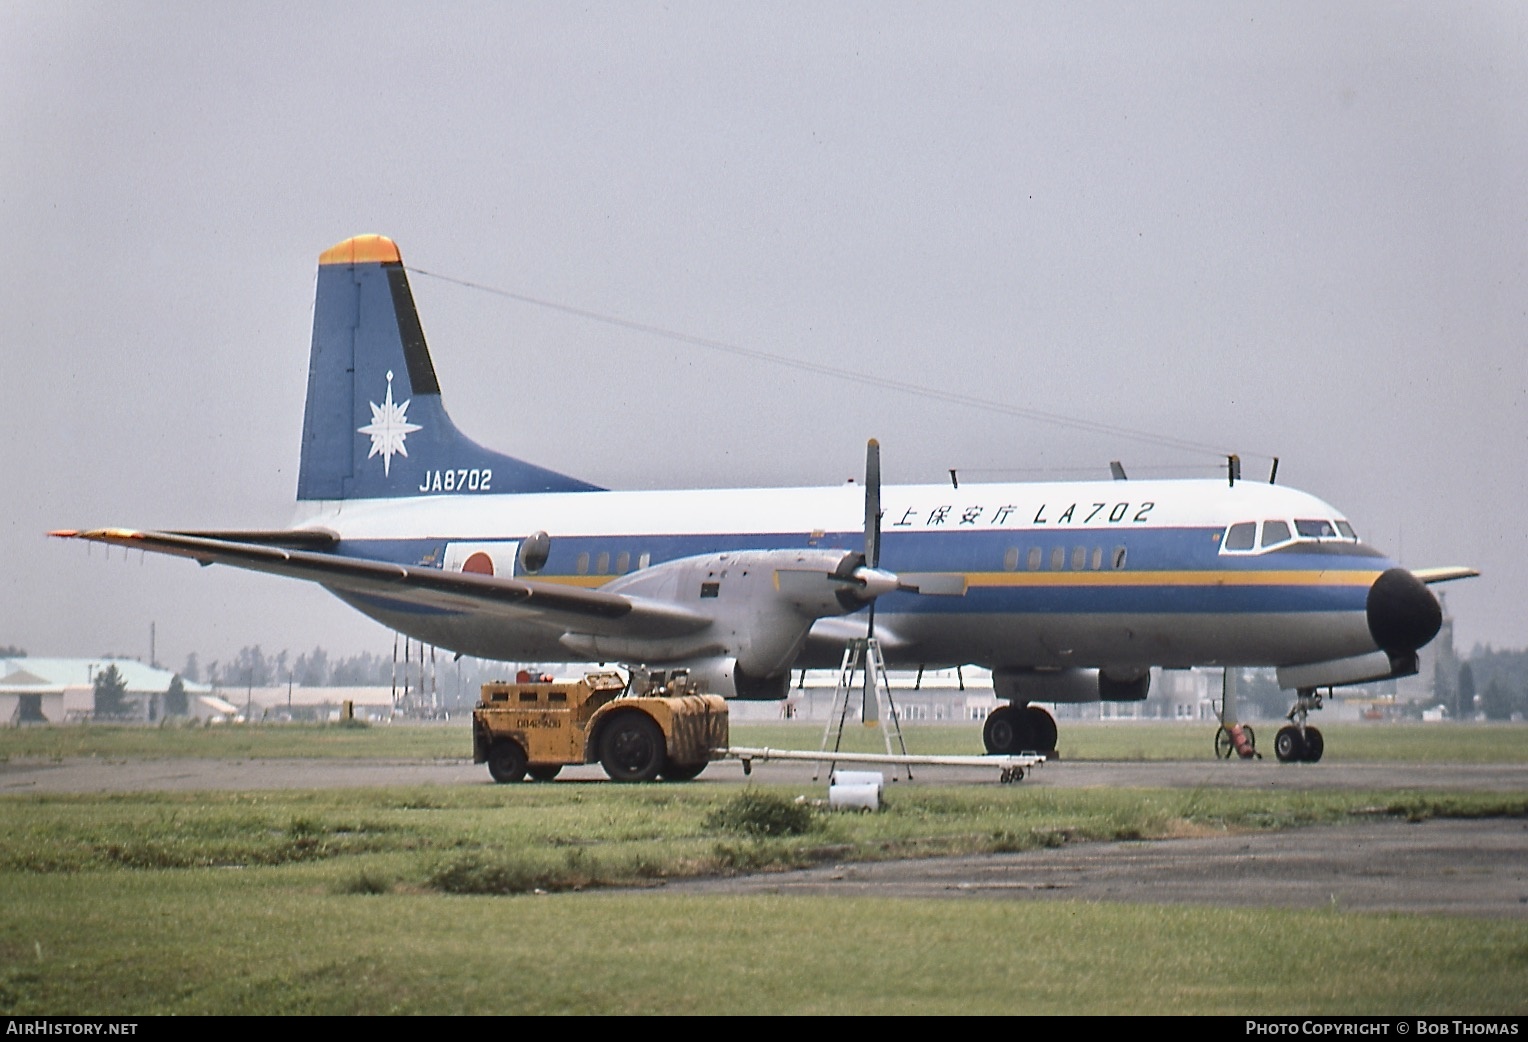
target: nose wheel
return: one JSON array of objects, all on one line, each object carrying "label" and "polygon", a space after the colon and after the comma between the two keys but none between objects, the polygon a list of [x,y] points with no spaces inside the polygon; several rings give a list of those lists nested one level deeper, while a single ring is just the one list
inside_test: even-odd
[{"label": "nose wheel", "polygon": [[1314,689],[1300,689],[1293,707],[1288,715],[1290,724],[1280,729],[1275,738],[1275,753],[1278,760],[1283,763],[1298,762],[1314,763],[1320,760],[1324,752],[1324,739],[1319,729],[1306,723],[1309,711],[1322,708],[1322,696]]}]

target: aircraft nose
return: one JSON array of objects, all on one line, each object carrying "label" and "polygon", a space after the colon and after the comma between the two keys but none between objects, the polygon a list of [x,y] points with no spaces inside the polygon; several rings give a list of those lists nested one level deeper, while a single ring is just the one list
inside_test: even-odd
[{"label": "aircraft nose", "polygon": [[1440,631],[1442,619],[1440,604],[1427,586],[1409,571],[1396,567],[1383,572],[1371,586],[1366,603],[1367,622],[1372,637],[1379,648],[1392,655],[1412,653],[1424,646]]}]

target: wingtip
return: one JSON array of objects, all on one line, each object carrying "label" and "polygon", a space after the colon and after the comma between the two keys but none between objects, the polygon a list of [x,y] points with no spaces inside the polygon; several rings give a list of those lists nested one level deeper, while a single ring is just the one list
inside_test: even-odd
[{"label": "wingtip", "polygon": [[143,533],[137,530],[117,528],[104,528],[106,529],[86,530],[65,529],[53,530],[48,533],[49,537],[80,539],[97,541],[142,539]]}]

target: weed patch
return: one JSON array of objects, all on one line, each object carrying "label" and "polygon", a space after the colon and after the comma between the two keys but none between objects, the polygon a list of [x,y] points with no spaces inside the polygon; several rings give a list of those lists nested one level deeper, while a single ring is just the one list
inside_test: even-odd
[{"label": "weed patch", "polygon": [[811,830],[816,822],[811,806],[776,795],[755,791],[745,791],[707,816],[706,823],[708,829],[758,837],[771,837],[801,835]]},{"label": "weed patch", "polygon": [[431,888],[445,893],[481,895],[500,895],[528,893],[567,884],[566,878],[511,857],[496,857],[471,852],[448,859],[430,873],[427,882]]},{"label": "weed patch", "polygon": [[367,869],[363,869],[344,878],[335,884],[332,891],[337,894],[378,895],[392,892],[394,885],[392,880],[378,872]]}]

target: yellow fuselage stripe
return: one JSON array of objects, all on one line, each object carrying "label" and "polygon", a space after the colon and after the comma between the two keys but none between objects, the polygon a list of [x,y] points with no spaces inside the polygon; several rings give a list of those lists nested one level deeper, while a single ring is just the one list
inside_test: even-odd
[{"label": "yellow fuselage stripe", "polygon": [[[1371,586],[1381,572],[1340,569],[1331,570],[1247,571],[1206,570],[1118,571],[1102,570],[1094,571],[981,572],[964,573],[967,587],[1140,587],[1163,586],[1192,587]],[[587,588],[597,588],[619,577],[613,574],[580,576],[534,576],[537,581]]]}]

